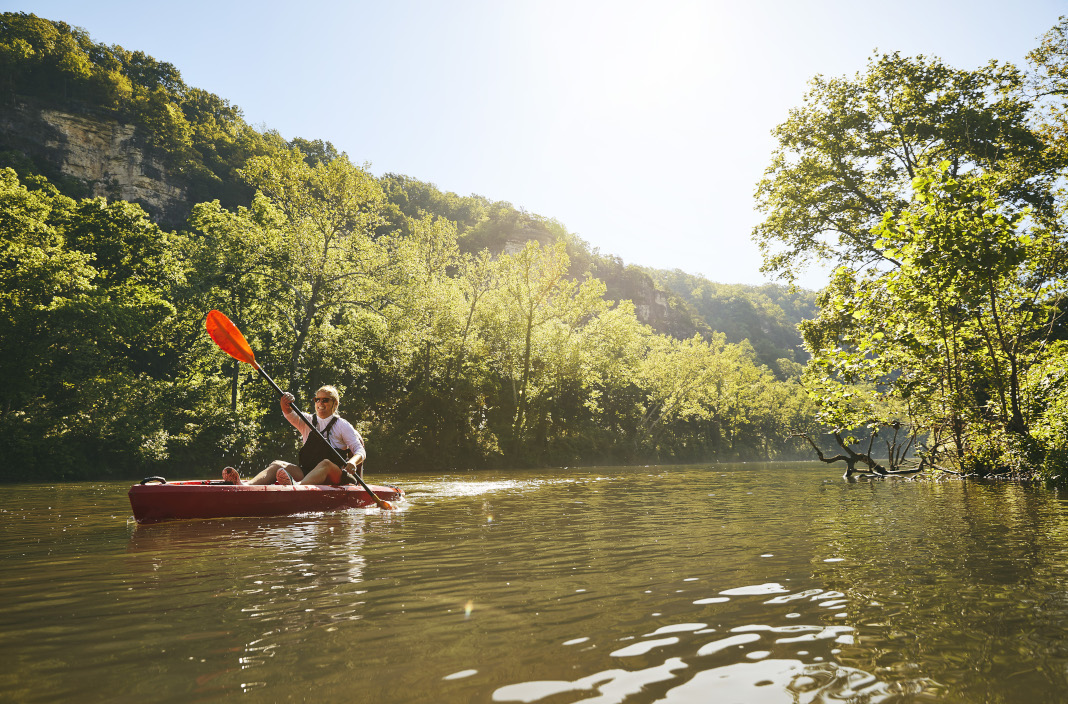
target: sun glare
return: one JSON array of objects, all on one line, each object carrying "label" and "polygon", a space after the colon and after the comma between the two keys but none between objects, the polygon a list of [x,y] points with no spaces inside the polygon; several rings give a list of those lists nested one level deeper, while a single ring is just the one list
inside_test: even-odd
[{"label": "sun glare", "polygon": [[536,50],[521,52],[526,58],[525,70],[542,92],[554,96],[567,111],[575,111],[586,117],[607,120],[657,114],[682,107],[706,91],[709,81],[723,61],[716,21],[708,3],[669,3],[616,2],[610,3],[542,3],[529,5],[521,21],[523,40]]}]

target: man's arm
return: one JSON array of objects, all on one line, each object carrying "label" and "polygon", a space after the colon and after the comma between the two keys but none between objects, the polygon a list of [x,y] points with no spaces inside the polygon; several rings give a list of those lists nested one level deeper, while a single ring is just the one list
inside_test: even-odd
[{"label": "man's arm", "polygon": [[366,458],[366,450],[361,437],[351,424],[346,421],[341,434],[341,439],[344,443],[346,448],[350,450],[353,454],[342,469],[349,472],[358,472],[362,477],[362,466]]}]

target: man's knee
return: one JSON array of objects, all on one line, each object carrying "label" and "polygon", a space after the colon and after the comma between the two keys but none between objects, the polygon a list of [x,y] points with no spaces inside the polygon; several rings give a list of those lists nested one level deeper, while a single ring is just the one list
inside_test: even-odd
[{"label": "man's knee", "polygon": [[284,469],[291,476],[294,481],[300,481],[305,475],[299,466],[282,460],[275,460],[267,467],[265,471],[270,477],[274,477],[279,469]]},{"label": "man's knee", "polygon": [[341,475],[341,470],[335,463],[329,460],[322,460],[313,471],[318,482],[324,483],[335,484],[339,482]]}]

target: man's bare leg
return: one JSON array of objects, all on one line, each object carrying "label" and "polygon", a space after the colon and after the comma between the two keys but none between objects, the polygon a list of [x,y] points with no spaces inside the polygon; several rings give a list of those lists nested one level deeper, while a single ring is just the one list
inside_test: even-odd
[{"label": "man's bare leg", "polygon": [[292,477],[294,481],[298,481],[305,476],[299,466],[286,462],[280,460],[276,460],[253,478],[247,482],[247,484],[264,485],[276,483],[277,474],[279,469],[283,469]]},{"label": "man's bare leg", "polygon": [[329,460],[323,460],[319,464],[300,480],[300,484],[314,484],[323,485],[328,484],[335,485],[339,483],[341,478],[341,469],[335,464]]},{"label": "man's bare leg", "polygon": [[[342,471],[336,464],[329,460],[323,460],[298,483],[304,484],[322,484],[336,485],[341,482]],[[362,479],[363,471],[363,467],[362,463],[356,467],[356,472]]]}]

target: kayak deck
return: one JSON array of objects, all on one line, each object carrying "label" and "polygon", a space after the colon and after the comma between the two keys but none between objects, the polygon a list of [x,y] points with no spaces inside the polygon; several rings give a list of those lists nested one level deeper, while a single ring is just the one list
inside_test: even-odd
[{"label": "kayak deck", "polygon": [[[150,523],[168,520],[202,518],[277,516],[311,512],[323,512],[376,506],[376,502],[367,491],[358,485],[331,486],[327,485],[233,485],[215,481],[181,481],[150,484],[146,481],[130,487],[129,498],[137,523]],[[396,501],[405,495],[401,489],[391,486],[371,486],[372,491],[383,501]]]}]

